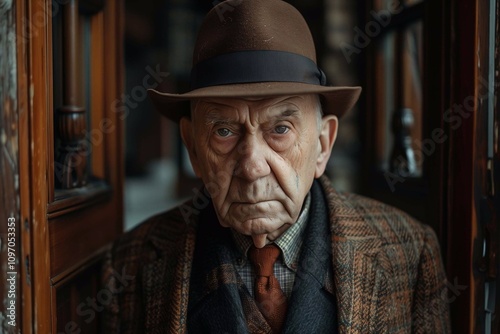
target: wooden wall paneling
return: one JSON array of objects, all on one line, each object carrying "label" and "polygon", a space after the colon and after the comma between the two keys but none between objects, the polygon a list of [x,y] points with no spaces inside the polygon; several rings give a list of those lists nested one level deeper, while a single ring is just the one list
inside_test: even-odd
[{"label": "wooden wall paneling", "polygon": [[[374,145],[373,150],[375,156],[373,156],[371,161],[375,163],[377,169],[384,168],[386,153],[385,143],[387,142],[387,137],[390,136],[386,128],[386,113],[389,113],[393,110],[390,110],[385,97],[387,93],[386,90],[385,77],[381,75],[375,75],[375,81],[374,86],[377,90],[375,94],[373,94],[374,104],[375,107],[372,113],[372,122],[368,123],[374,125],[372,131],[374,131],[376,140],[371,141]],[[386,70],[384,43],[380,43],[379,39],[379,43],[373,47],[377,50],[374,55],[375,60],[375,68]]]},{"label": "wooden wall paneling", "polygon": [[115,226],[117,235],[122,233],[123,229],[123,200],[124,162],[124,144],[123,125],[126,115],[121,111],[116,109],[117,107],[116,101],[120,99],[124,90],[124,52],[123,48],[124,42],[124,4],[120,1],[107,1],[104,10],[104,17],[108,28],[104,29],[104,68],[108,70],[105,75],[104,86],[105,97],[104,100],[104,119],[106,123],[103,127],[107,131],[103,131],[108,139],[105,143],[106,159],[106,178],[112,187],[114,192],[114,212],[117,223]]},{"label": "wooden wall paneling", "polygon": [[389,113],[393,113],[404,106],[404,79],[405,65],[403,60],[404,46],[404,30],[399,29],[394,32],[395,34],[394,61],[394,91],[393,90],[394,108],[396,110],[388,110]]},{"label": "wooden wall paneling", "polygon": [[472,260],[471,273],[472,300],[471,311],[471,325],[473,333],[487,333],[485,329],[484,298],[485,293],[484,286],[484,277],[486,273],[478,271],[480,263],[483,258],[483,242],[486,237],[482,220],[480,216],[480,204],[482,196],[487,196],[482,190],[488,188],[485,184],[485,176],[487,156],[487,135],[488,137],[487,124],[483,120],[487,120],[488,106],[487,104],[488,96],[479,97],[489,88],[485,87],[485,90],[480,89],[479,78],[487,82],[489,69],[488,58],[489,52],[488,37],[489,17],[488,13],[489,9],[489,1],[477,1],[476,6],[477,20],[475,29],[476,31],[476,37],[474,46],[476,59],[475,74],[473,78],[475,103],[473,117],[471,117],[474,128],[474,136],[471,141],[472,146],[472,159],[473,163],[472,168],[471,178],[473,182],[472,196],[472,213],[474,218],[471,222],[472,236],[471,256]]},{"label": "wooden wall paneling", "polygon": [[[363,169],[365,170],[363,183],[369,185],[371,181],[371,174],[374,173],[373,168],[373,162],[381,162],[383,154],[382,145],[378,144],[383,141],[383,133],[379,130],[383,125],[383,117],[377,112],[385,109],[384,98],[376,98],[382,94],[385,81],[383,77],[377,76],[373,68],[383,68],[383,48],[378,38],[373,41],[372,45],[365,49],[365,55],[366,63],[361,74],[366,87],[374,87],[376,92],[371,93],[364,87],[359,104],[360,104],[360,119],[367,120],[361,123],[362,135],[362,139],[365,144],[365,154],[363,154]],[[360,11],[358,22],[364,22],[369,15],[369,11],[373,9],[369,1],[359,3]]]},{"label": "wooden wall paneling", "polygon": [[[453,331],[472,333],[475,314],[474,310],[473,297],[475,292],[471,268],[472,262],[472,241],[474,237],[475,216],[473,210],[473,163],[474,149],[473,140],[475,136],[475,117],[464,118],[460,112],[460,108],[469,97],[476,98],[476,85],[475,81],[477,68],[476,48],[477,44],[477,0],[465,0],[459,3],[451,2],[452,22],[452,57],[453,67],[451,73],[450,82],[453,84],[448,108],[452,110],[446,119],[453,117],[453,122],[448,122],[450,137],[450,143],[447,156],[448,164],[447,196],[448,200],[447,211],[448,220],[447,224],[448,232],[448,279],[455,280],[468,288],[450,305],[453,322]],[[459,109],[454,109],[455,104]],[[475,109],[472,114],[477,114]]]},{"label": "wooden wall paneling", "polygon": [[422,32],[424,25],[424,18],[405,27],[401,32],[401,40],[402,48],[400,57],[402,73],[401,77],[402,85],[400,97],[402,102],[400,112],[397,118],[393,118],[393,125],[395,121],[403,126],[394,128],[393,131],[397,129],[399,132],[397,137],[406,136],[408,140],[402,140],[396,141],[400,146],[405,148],[404,159],[404,163],[392,160],[391,162],[396,164],[405,168],[406,173],[415,177],[419,177],[423,176],[422,167],[424,160],[420,143],[427,137],[423,138],[422,123],[428,114],[423,112],[423,87],[424,83],[422,79],[423,71],[422,61],[423,55],[423,37]]},{"label": "wooden wall paneling", "polygon": [[88,265],[81,268],[76,272],[68,276],[63,280],[55,283],[52,289],[55,303],[58,308],[54,311],[57,315],[57,321],[55,325],[58,333],[99,333],[100,324],[98,315],[102,308],[98,303],[100,299],[102,301],[109,296],[99,293],[99,286],[100,268],[102,264],[100,261],[93,261]]},{"label": "wooden wall paneling", "polygon": [[488,209],[492,211],[491,218],[492,223],[497,224],[490,232],[496,247],[489,250],[495,252],[490,254],[488,261],[490,268],[496,265],[497,271],[490,273],[490,281],[496,281],[496,298],[494,295],[491,302],[495,303],[495,312],[493,315],[492,333],[500,333],[500,318],[499,314],[500,306],[500,275],[498,271],[500,268],[500,234],[499,230],[500,218],[500,96],[500,8],[500,4],[497,0],[495,13],[496,17],[495,38],[495,83],[494,94],[495,98],[493,118],[493,124],[489,124],[493,131],[493,158],[489,167],[491,172],[490,179],[491,185],[489,196]]},{"label": "wooden wall paneling", "polygon": [[[494,169],[495,160],[499,161],[498,152],[498,122],[495,135],[495,101],[497,97],[498,74],[496,70],[495,61],[498,61],[498,57],[495,37],[498,32],[497,19],[498,21],[496,1],[478,1],[477,6],[477,14],[478,18],[476,43],[477,73],[475,78],[476,108],[474,115],[475,123],[474,154],[473,158],[474,164],[473,180],[474,184],[474,209],[475,223],[472,227],[474,236],[472,254],[473,263],[472,270],[474,278],[474,332],[493,333],[499,333],[492,328],[498,325],[498,305],[495,305],[495,301],[499,297],[496,289],[498,264],[496,260],[498,249],[498,225],[500,221],[500,196],[496,193]],[[495,145],[497,151],[495,156]]]},{"label": "wooden wall paneling", "polygon": [[105,149],[104,143],[105,137],[104,128],[102,120],[106,118],[105,111],[105,104],[104,83],[105,79],[104,56],[104,13],[101,11],[91,17],[91,37],[92,43],[90,53],[91,68],[90,69],[90,90],[91,102],[90,100],[91,123],[89,127],[89,132],[87,136],[90,143],[92,154],[92,176],[102,180],[106,178]]},{"label": "wooden wall paneling", "polygon": [[33,307],[34,317],[33,321],[34,333],[52,333],[51,320],[51,291],[49,282],[50,270],[49,235],[47,217],[47,204],[49,200],[49,193],[53,193],[53,184],[47,183],[52,177],[49,172],[52,161],[51,149],[53,145],[52,135],[52,51],[51,18],[48,14],[52,11],[51,1],[39,0],[28,1],[27,21],[31,30],[29,41],[29,74],[30,99],[29,112],[30,120],[31,174],[30,178],[32,242],[32,257],[33,273],[32,277],[33,289]]},{"label": "wooden wall paneling", "polygon": [[105,181],[96,180],[83,188],[79,188],[59,190],[55,193],[55,197],[53,202],[48,203],[48,218],[52,217],[93,205],[96,202],[101,201],[104,197],[108,197],[111,191],[109,184]]},{"label": "wooden wall paneling", "polygon": [[113,203],[108,199],[81,210],[75,210],[69,213],[50,219],[49,224],[51,267],[50,277],[54,280],[54,277],[59,276],[64,273],[69,273],[75,270],[88,260],[95,253],[103,250],[106,245],[116,237],[115,225],[108,223],[114,221],[115,213],[111,204]]},{"label": "wooden wall paneling", "polygon": [[[55,148],[55,141],[54,134],[55,130],[56,114],[54,99],[54,79],[53,48],[52,19],[54,15],[58,15],[62,16],[63,7],[60,5],[52,10],[52,0],[36,0],[40,3],[33,5],[43,9],[42,10],[45,14],[45,23],[42,27],[46,37],[44,49],[37,51],[41,54],[43,51],[45,55],[43,61],[46,67],[46,77],[45,81],[46,87],[41,93],[45,93],[46,104],[42,105],[43,108],[46,108],[44,112],[45,121],[44,128],[46,132],[46,140],[38,145],[45,145],[45,165],[42,166],[45,168],[47,183],[46,181],[47,200],[46,204],[54,201],[56,187],[55,186],[60,179],[56,179],[54,159],[56,155]],[[42,80],[33,82],[35,84],[42,84]],[[30,74],[35,75],[33,69],[30,69]],[[33,14],[41,16],[40,11]],[[45,219],[47,212],[47,207],[44,211]],[[30,54],[30,57],[35,57],[35,54]],[[31,140],[35,140],[33,133]],[[42,66],[42,60],[38,63]],[[32,153],[32,159],[34,162],[34,157]],[[34,23],[30,23],[32,27]]]},{"label": "wooden wall paneling", "polygon": [[423,32],[424,36],[423,77],[423,105],[427,116],[422,125],[423,138],[432,138],[433,131],[443,131],[447,139],[442,143],[436,143],[434,154],[424,156],[423,172],[428,179],[430,190],[426,200],[426,205],[429,211],[434,213],[430,224],[434,226],[438,235],[442,251],[442,256],[446,266],[447,260],[447,243],[446,208],[447,204],[446,179],[447,171],[445,155],[450,144],[449,135],[449,126],[443,120],[443,114],[450,106],[450,75],[451,65],[450,46],[451,40],[450,5],[448,0],[427,1],[424,8],[426,21]]}]

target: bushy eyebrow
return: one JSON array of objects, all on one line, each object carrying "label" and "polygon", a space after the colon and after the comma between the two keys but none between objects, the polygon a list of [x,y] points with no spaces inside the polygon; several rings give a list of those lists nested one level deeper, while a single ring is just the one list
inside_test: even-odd
[{"label": "bushy eyebrow", "polygon": [[[205,119],[205,125],[231,125],[237,122],[228,119],[224,117],[216,110],[208,111],[204,117]],[[273,115],[269,117],[269,120],[274,120],[278,119],[291,118],[289,117],[297,118],[299,110],[292,108],[288,107],[277,115]]]},{"label": "bushy eyebrow", "polygon": [[204,118],[205,118],[205,124],[207,125],[211,125],[215,124],[220,125],[227,125],[235,123],[220,115],[221,114],[214,110],[207,112],[207,113]]},{"label": "bushy eyebrow", "polygon": [[298,111],[297,109],[292,109],[288,108],[282,112],[278,117],[297,117]]}]

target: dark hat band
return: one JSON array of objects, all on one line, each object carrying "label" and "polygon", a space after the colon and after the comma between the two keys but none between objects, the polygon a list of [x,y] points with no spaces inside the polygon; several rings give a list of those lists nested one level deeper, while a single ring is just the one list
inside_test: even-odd
[{"label": "dark hat band", "polygon": [[326,84],[326,77],[324,73],[317,65],[314,61],[307,57],[297,54],[283,51],[261,50],[250,50],[230,53],[221,55],[202,61],[194,66],[191,72],[191,89],[195,89],[212,86],[234,84],[265,82],[294,82],[325,86]]}]

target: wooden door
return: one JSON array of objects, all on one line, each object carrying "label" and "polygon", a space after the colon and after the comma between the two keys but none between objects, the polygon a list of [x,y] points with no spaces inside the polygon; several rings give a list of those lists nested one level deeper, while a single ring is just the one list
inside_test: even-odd
[{"label": "wooden door", "polygon": [[[500,175],[499,102],[498,96],[499,78],[499,7],[497,1],[406,0],[398,3],[400,7],[386,18],[387,23],[372,40],[365,53],[366,79],[364,86],[366,170],[365,189],[368,195],[400,207],[434,228],[438,234],[448,277],[446,301],[450,304],[453,333],[499,333],[498,303],[500,299],[498,284],[498,247],[500,212],[499,179]],[[382,24],[374,15],[383,10],[388,12],[390,1],[374,0],[365,5],[364,24]]]},{"label": "wooden door", "polygon": [[[108,295],[100,286],[100,264],[103,252],[122,231],[123,158],[122,122],[124,117],[121,98],[123,77],[122,24],[123,19],[121,2],[101,0],[19,0],[6,3],[8,8],[2,7],[0,13],[1,26],[7,30],[9,39],[2,39],[2,53],[8,50],[8,66],[0,66],[0,74],[5,75],[15,73],[7,83],[2,82],[2,88],[6,87],[14,94],[1,96],[3,103],[9,102],[8,108],[2,108],[1,128],[8,132],[2,145],[9,154],[2,155],[2,193],[11,200],[1,202],[1,218],[5,221],[15,221],[15,258],[16,320],[14,327],[4,322],[0,331],[10,333],[97,333],[100,325],[99,314]],[[2,220],[2,265],[9,255],[4,246],[6,227]],[[4,286],[2,300],[9,302],[8,287]],[[0,308],[3,315],[9,315],[4,302]],[[3,264],[1,277],[4,283],[6,271]]]}]

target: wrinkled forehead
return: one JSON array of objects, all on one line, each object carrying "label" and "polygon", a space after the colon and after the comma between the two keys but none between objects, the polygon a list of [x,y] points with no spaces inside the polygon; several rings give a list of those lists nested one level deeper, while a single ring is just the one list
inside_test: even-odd
[{"label": "wrinkled forehead", "polygon": [[317,95],[310,94],[306,95],[295,95],[274,97],[236,98],[207,98],[191,101],[191,117],[205,120],[212,117],[227,118],[241,117],[243,115],[250,117],[264,118],[271,117],[284,113],[289,115],[296,114],[296,115],[312,113],[317,110],[319,99]]}]

